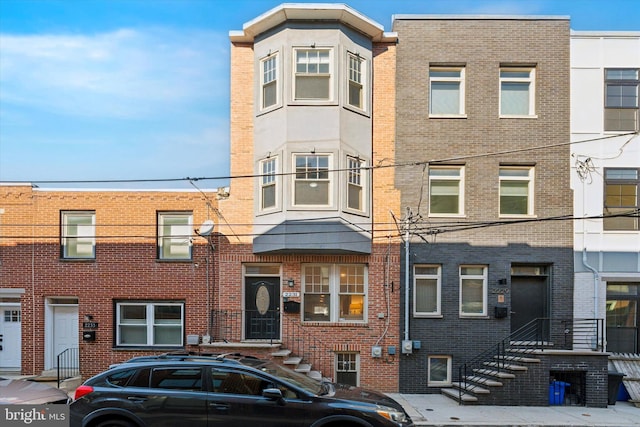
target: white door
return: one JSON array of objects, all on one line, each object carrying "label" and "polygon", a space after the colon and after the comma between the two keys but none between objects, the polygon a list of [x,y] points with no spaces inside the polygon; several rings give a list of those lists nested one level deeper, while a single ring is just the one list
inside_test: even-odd
[{"label": "white door", "polygon": [[0,370],[20,370],[21,366],[21,309],[19,305],[0,305]]},{"label": "white door", "polygon": [[51,355],[53,363],[51,367],[57,367],[57,355],[70,348],[76,348],[79,346],[78,317],[78,307],[74,305],[57,305],[53,307],[53,354]]}]

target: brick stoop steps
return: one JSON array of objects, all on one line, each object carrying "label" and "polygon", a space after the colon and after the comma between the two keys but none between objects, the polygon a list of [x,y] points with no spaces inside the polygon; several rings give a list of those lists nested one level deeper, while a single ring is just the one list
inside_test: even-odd
[{"label": "brick stoop steps", "polygon": [[474,375],[466,376],[462,382],[452,382],[453,388],[442,388],[441,393],[457,402],[465,404],[476,404],[481,403],[481,399],[485,396],[490,394],[492,389],[496,390],[502,387],[506,381],[511,381],[516,379],[518,373],[525,373],[529,370],[526,364],[532,364],[541,363],[540,359],[515,355],[511,356],[494,356],[495,361],[488,361],[484,362],[485,369],[474,369]]}]

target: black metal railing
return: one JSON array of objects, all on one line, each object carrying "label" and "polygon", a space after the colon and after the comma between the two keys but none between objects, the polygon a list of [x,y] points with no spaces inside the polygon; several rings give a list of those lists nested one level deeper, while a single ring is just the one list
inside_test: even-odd
[{"label": "black metal railing", "polygon": [[57,385],[60,389],[61,382],[66,379],[79,375],[80,371],[79,356],[79,348],[68,348],[57,355]]},{"label": "black metal railing", "polygon": [[[477,374],[482,374],[483,370],[504,370],[507,365],[522,357],[535,352],[543,351],[551,347],[569,350],[578,349],[583,350],[604,351],[604,319],[564,319],[538,318],[526,324],[496,344],[461,365],[458,370],[459,394],[459,403],[463,404],[463,395],[469,391],[470,387],[466,379]],[[482,380],[476,379],[475,383],[482,384]]]},{"label": "black metal railing", "polygon": [[[291,356],[297,356],[302,358],[304,363],[309,363],[314,371],[319,371],[325,379],[332,377],[334,370],[334,354],[330,346],[317,337],[318,325],[311,326],[311,330],[306,327],[298,320],[291,319],[293,315],[281,316],[281,311],[272,311],[260,316],[255,317],[253,312],[245,310],[214,310],[211,315],[211,341],[230,343],[257,340],[265,340],[271,343],[280,343],[283,348],[291,351]],[[254,331],[249,323],[258,317],[268,326],[257,328],[264,333],[251,336]]]}]

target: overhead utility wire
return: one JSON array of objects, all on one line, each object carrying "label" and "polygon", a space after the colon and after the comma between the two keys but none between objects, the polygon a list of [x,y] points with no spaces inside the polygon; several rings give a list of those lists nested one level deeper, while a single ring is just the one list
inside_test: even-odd
[{"label": "overhead utility wire", "polygon": [[[379,164],[375,166],[367,166],[358,168],[364,170],[371,170],[396,167],[413,166],[454,161],[467,159],[496,156],[506,154],[512,154],[522,152],[539,150],[602,140],[627,136],[639,135],[637,131],[628,133],[612,135],[584,140],[567,142],[499,151],[497,152],[483,153],[438,159],[387,164]],[[46,180],[20,181],[10,180],[1,182],[11,184],[22,184],[26,183],[39,184],[102,184],[135,183],[170,182],[175,182],[186,181],[190,182],[199,181],[212,181],[253,178],[257,178],[265,176],[264,174],[246,174],[244,175],[209,177],[192,177],[176,178],[154,179],[123,179],[101,180]],[[271,174],[268,176],[285,176],[296,175],[296,171]],[[341,169],[332,169],[327,172],[336,172],[353,170],[353,168],[345,168]]]}]

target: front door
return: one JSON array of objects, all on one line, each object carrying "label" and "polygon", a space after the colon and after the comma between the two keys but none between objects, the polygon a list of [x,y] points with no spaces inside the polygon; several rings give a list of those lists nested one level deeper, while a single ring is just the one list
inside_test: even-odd
[{"label": "front door", "polygon": [[[78,348],[79,344],[79,334],[78,311],[77,305],[57,305],[53,307],[53,341],[51,359],[51,368],[57,367],[57,356],[68,349],[74,348]],[[78,367],[77,363],[74,367]]]},{"label": "front door", "polygon": [[[543,319],[548,317],[548,278],[545,276],[511,276],[511,333],[515,332],[524,326],[536,319]],[[549,326],[547,321],[540,322],[542,336],[538,337],[545,340],[549,340]]]},{"label": "front door", "polygon": [[245,277],[245,339],[280,339],[280,281],[279,277]]},{"label": "front door", "polygon": [[0,305],[0,370],[20,370],[21,366],[21,308],[19,304],[17,305]]}]

